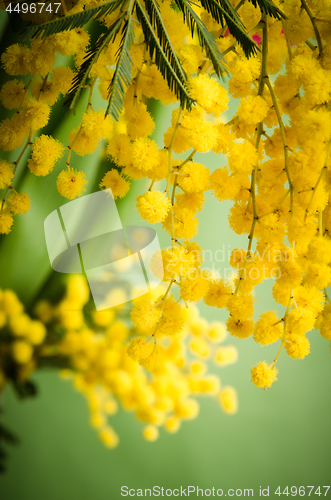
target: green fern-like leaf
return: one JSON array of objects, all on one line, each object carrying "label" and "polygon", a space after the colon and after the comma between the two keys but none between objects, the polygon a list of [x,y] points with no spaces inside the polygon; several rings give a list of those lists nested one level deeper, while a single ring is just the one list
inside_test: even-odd
[{"label": "green fern-like leaf", "polygon": [[249,0],[254,6],[255,7],[258,5],[262,13],[264,13],[279,20],[287,18],[283,12],[277,7],[276,7],[272,1],[273,0]]},{"label": "green fern-like leaf", "polygon": [[88,52],[84,61],[75,77],[67,98],[64,103],[64,106],[74,111],[81,92],[85,85],[92,67],[97,60],[102,51],[110,42],[114,40],[120,29],[124,19],[124,15],[122,15],[107,31],[104,35],[102,35],[93,47]]},{"label": "green fern-like leaf", "polygon": [[[130,10],[122,30],[122,38],[120,47],[118,51],[118,58],[116,63],[116,67],[109,89],[109,100],[106,112],[106,116],[109,112],[117,121],[123,109],[123,104],[126,88],[132,83],[131,74],[133,62],[129,52],[132,42],[133,44],[134,36],[133,21]],[[130,3],[130,7],[132,7],[133,0]]]},{"label": "green fern-like leaf", "polygon": [[157,34],[159,40],[163,50],[169,62],[174,70],[181,80],[182,84],[185,85],[187,81],[187,77],[185,72],[182,67],[178,59],[175,51],[172,45],[170,38],[166,29],[164,25],[158,5],[155,0],[145,0],[145,4],[148,15],[152,25]]},{"label": "green fern-like leaf", "polygon": [[183,15],[184,20],[190,29],[193,37],[195,29],[197,32],[199,41],[201,46],[205,49],[207,56],[211,59],[215,73],[220,77],[225,71],[227,74],[226,62],[218,48],[214,37],[206,27],[200,18],[192,8],[188,0],[175,0],[176,3]]},{"label": "green fern-like leaf", "polygon": [[103,16],[111,13],[119,7],[125,0],[109,0],[99,5],[77,13],[60,18],[54,19],[45,23],[37,25],[33,25],[21,32],[22,40],[25,41],[42,35],[42,39],[53,34],[76,28],[82,27],[93,18],[96,20],[101,18]]},{"label": "green fern-like leaf", "polygon": [[[162,43],[167,47],[167,40],[163,34],[163,39],[160,41],[154,30],[150,20],[139,0],[136,0],[135,4],[137,17],[141,25],[145,37],[145,41],[149,51],[151,58],[155,57],[156,64],[165,80],[167,81],[169,87],[176,95],[180,102],[182,107],[191,108],[192,101],[184,85],[185,81],[183,81],[183,70],[180,71],[177,67],[173,67],[162,47]],[[169,47],[168,50],[172,50]]]},{"label": "green fern-like leaf", "polygon": [[227,0],[221,0],[221,5],[215,0],[201,0],[202,7],[206,9],[217,22],[223,25],[224,19],[230,32],[242,47],[247,58],[255,54],[256,54],[259,49],[253,40],[248,35],[239,16]]}]

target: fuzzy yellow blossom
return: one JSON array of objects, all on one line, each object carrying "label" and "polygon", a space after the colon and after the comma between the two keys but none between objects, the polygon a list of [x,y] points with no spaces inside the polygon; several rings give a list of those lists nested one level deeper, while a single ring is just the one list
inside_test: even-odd
[{"label": "fuzzy yellow blossom", "polygon": [[140,102],[130,107],[126,107],[125,114],[127,125],[127,132],[131,139],[135,140],[140,137],[146,137],[150,136],[154,129],[155,124],[144,103]]},{"label": "fuzzy yellow blossom", "polygon": [[60,172],[57,178],[57,184],[56,182],[57,189],[62,196],[69,199],[73,199],[78,196],[81,196],[84,191],[87,180],[84,173],[80,171],[73,170],[69,171],[68,170],[64,170]]},{"label": "fuzzy yellow blossom", "polygon": [[64,95],[68,92],[71,87],[74,76],[74,71],[70,67],[66,66],[57,66],[52,70],[51,77],[51,82],[57,90],[60,93]]},{"label": "fuzzy yellow blossom", "polygon": [[30,207],[30,200],[27,194],[28,193],[17,194],[19,193],[13,192],[15,193],[10,194],[7,199],[7,206],[10,211],[14,214],[21,214],[26,213],[29,211]]},{"label": "fuzzy yellow blossom", "polygon": [[44,340],[46,335],[46,329],[44,325],[41,321],[33,320],[31,320],[28,327],[26,336],[27,338],[33,345],[37,345],[41,344]]},{"label": "fuzzy yellow blossom", "polygon": [[266,101],[262,97],[258,96],[254,96],[250,95],[241,100],[240,104],[238,108],[238,114],[239,118],[245,122],[245,123],[255,125],[262,121],[266,116],[268,112],[268,105]]},{"label": "fuzzy yellow blossom", "polygon": [[112,449],[118,446],[119,440],[118,436],[113,429],[109,427],[105,427],[100,431],[99,436],[101,440],[104,444],[107,447]]},{"label": "fuzzy yellow blossom", "polygon": [[172,433],[176,433],[180,429],[181,423],[180,419],[179,419],[175,417],[168,417],[166,420],[164,425],[167,432]]},{"label": "fuzzy yellow blossom", "polygon": [[213,280],[210,285],[208,292],[204,298],[204,302],[209,306],[221,308],[225,307],[229,299],[232,292],[231,286],[222,280]]},{"label": "fuzzy yellow blossom", "polygon": [[11,44],[2,55],[1,58],[5,71],[9,74],[14,76],[19,75],[24,75],[29,73],[30,56],[30,52],[28,47],[23,45],[15,44]]},{"label": "fuzzy yellow blossom", "polygon": [[127,193],[130,187],[130,183],[125,179],[121,175],[116,169],[112,169],[107,172],[104,176],[100,184],[100,188],[111,189],[114,199],[124,197]]},{"label": "fuzzy yellow blossom", "polygon": [[237,176],[232,176],[226,167],[215,169],[211,174],[209,180],[209,188],[214,196],[220,201],[224,201],[228,199],[232,199],[236,197],[240,190],[241,184],[241,179]]},{"label": "fuzzy yellow blossom", "polygon": [[255,300],[252,294],[247,294],[243,295],[232,295],[227,302],[226,306],[229,312],[235,317],[245,319],[253,317],[254,313],[254,304]]},{"label": "fuzzy yellow blossom", "polygon": [[17,363],[24,364],[30,361],[33,355],[33,349],[31,345],[25,341],[23,340],[18,340],[12,343],[12,352],[13,358]]},{"label": "fuzzy yellow blossom", "polygon": [[146,342],[147,338],[143,337],[142,335],[131,340],[127,350],[128,354],[133,360],[138,361],[148,358],[152,353],[155,347],[152,342],[148,343]]},{"label": "fuzzy yellow blossom", "polygon": [[[185,208],[178,208],[174,214],[174,237],[178,239],[191,239],[197,234],[198,228],[197,229],[198,222],[193,212]],[[173,226],[171,213],[170,212],[163,222],[163,226],[166,231],[171,235]]]},{"label": "fuzzy yellow blossom", "polygon": [[232,387],[224,387],[224,388],[220,393],[218,397],[219,401],[224,412],[230,414],[230,415],[235,414],[238,410],[238,399],[237,394],[234,388]]},{"label": "fuzzy yellow blossom", "polygon": [[8,209],[1,209],[0,212],[0,234],[9,234],[10,231],[13,223],[13,219],[12,215]]},{"label": "fuzzy yellow blossom", "polygon": [[283,332],[283,326],[275,312],[270,311],[261,314],[255,326],[253,339],[254,338],[255,342],[260,343],[263,345],[267,345],[276,341],[280,338]]},{"label": "fuzzy yellow blossom", "polygon": [[225,326],[226,325],[222,322],[218,321],[215,321],[210,323],[207,329],[206,334],[210,342],[214,343],[216,344],[221,342],[225,339],[227,334]]},{"label": "fuzzy yellow blossom", "polygon": [[131,312],[131,318],[137,329],[141,331],[147,331],[154,327],[161,317],[161,310],[155,306],[152,300],[147,296],[139,299],[135,304]]},{"label": "fuzzy yellow blossom", "polygon": [[6,186],[10,185],[12,181],[14,176],[13,171],[11,165],[7,162],[3,160],[0,160],[0,190],[4,189]]},{"label": "fuzzy yellow blossom", "polygon": [[200,163],[190,162],[182,167],[179,173],[177,181],[179,186],[187,193],[195,193],[208,189],[209,170]]},{"label": "fuzzy yellow blossom", "polygon": [[236,347],[234,346],[225,346],[223,347],[219,347],[216,352],[215,357],[215,363],[218,365],[222,366],[226,366],[232,364],[236,362],[238,358],[238,351]]},{"label": "fuzzy yellow blossom", "polygon": [[90,110],[83,114],[81,127],[77,129],[72,130],[69,136],[69,142],[71,149],[81,156],[93,153],[98,146],[100,141],[111,134],[113,126],[110,116],[105,117],[103,111],[97,112],[93,110]]},{"label": "fuzzy yellow blossom", "polygon": [[204,73],[202,73],[197,76],[193,77],[189,80],[189,90],[191,97],[195,100],[209,113],[217,117],[227,109],[228,97],[225,88],[213,78]]},{"label": "fuzzy yellow blossom", "polygon": [[303,335],[298,335],[294,333],[293,334],[287,335],[285,341],[285,350],[289,356],[295,359],[302,359],[310,353],[310,344],[307,338]]},{"label": "fuzzy yellow blossom", "polygon": [[35,138],[34,143],[32,146],[32,153],[31,157],[28,161],[28,166],[30,170],[34,175],[40,176],[44,176],[52,171],[57,160],[62,156],[64,148],[61,143],[52,137],[46,135],[42,135]]},{"label": "fuzzy yellow blossom", "polygon": [[201,300],[205,297],[208,292],[210,284],[209,280],[200,272],[196,272],[192,277],[190,276],[184,279],[180,284],[180,293],[182,298],[186,301],[197,302]]},{"label": "fuzzy yellow blossom", "polygon": [[15,79],[7,82],[2,86],[0,93],[0,100],[4,107],[8,109],[15,109],[22,105],[26,105],[27,95],[24,100],[25,93],[25,89],[24,82]]},{"label": "fuzzy yellow blossom", "polygon": [[40,128],[42,128],[48,123],[50,112],[50,107],[46,103],[33,99],[28,102],[26,107],[22,109],[22,114],[21,121],[22,119],[27,130],[31,129],[32,134],[33,133]]},{"label": "fuzzy yellow blossom", "polygon": [[127,135],[123,134],[117,134],[110,140],[107,146],[107,154],[114,160],[117,165],[122,166],[126,166],[130,163],[131,159],[130,152],[130,139]]},{"label": "fuzzy yellow blossom", "polygon": [[152,224],[158,223],[163,221],[166,217],[170,209],[171,203],[166,194],[159,191],[148,191],[146,194],[140,195],[137,199],[137,208],[139,212],[141,217],[148,222]]},{"label": "fuzzy yellow blossom", "polygon": [[152,169],[156,168],[160,160],[160,154],[155,141],[151,140],[147,138],[139,138],[133,142],[131,146],[131,161],[133,166],[138,169],[142,171],[148,171]]},{"label": "fuzzy yellow blossom", "polygon": [[0,123],[0,147],[5,151],[11,151],[16,149],[22,146],[25,139],[28,133],[27,126],[25,121],[20,114],[16,113],[10,119],[6,118],[3,122]]},{"label": "fuzzy yellow blossom", "polygon": [[[182,309],[180,305],[176,303],[172,295],[166,298],[164,304],[162,316],[159,323],[157,332],[157,336],[167,335],[172,336],[177,334],[183,329],[184,325],[184,314]],[[160,311],[163,306],[160,305],[158,307]]]},{"label": "fuzzy yellow blossom", "polygon": [[210,355],[210,349],[209,345],[204,338],[198,337],[194,337],[189,344],[191,350],[195,355],[200,357],[203,358],[208,358]]},{"label": "fuzzy yellow blossom", "polygon": [[250,174],[253,168],[257,162],[257,152],[254,146],[250,142],[246,141],[242,143],[233,143],[230,148],[228,159],[229,167],[231,171],[239,173],[246,173]]},{"label": "fuzzy yellow blossom", "polygon": [[143,430],[143,437],[148,441],[153,442],[157,440],[159,436],[159,431],[157,427],[153,425],[147,425]]},{"label": "fuzzy yellow blossom", "polygon": [[252,376],[251,382],[252,381],[256,387],[262,387],[266,388],[271,387],[272,383],[277,380],[278,370],[273,366],[269,365],[265,362],[260,362],[257,366],[252,368],[250,372]]},{"label": "fuzzy yellow blossom", "polygon": [[254,321],[250,319],[240,319],[230,316],[226,322],[226,327],[230,334],[238,338],[243,339],[248,338],[253,333],[254,329]]}]

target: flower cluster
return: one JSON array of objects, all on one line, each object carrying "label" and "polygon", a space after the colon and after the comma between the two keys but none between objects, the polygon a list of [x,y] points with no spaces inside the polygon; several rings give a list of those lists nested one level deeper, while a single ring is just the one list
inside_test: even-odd
[{"label": "flower cluster", "polygon": [[[146,337],[146,330],[137,336],[142,311],[151,310],[147,297],[139,300],[131,314],[134,324],[130,320],[129,311],[124,305],[101,311],[94,310],[86,280],[82,275],[71,275],[67,283],[65,295],[55,304],[43,299],[36,304],[34,314],[37,319],[33,319],[24,312],[23,306],[12,290],[0,290],[0,332],[3,340],[0,344],[0,390],[8,381],[16,385],[30,379],[31,372],[42,366],[61,366],[63,377],[72,379],[76,388],[86,396],[91,415],[90,422],[106,446],[113,448],[118,444],[119,439],[107,418],[116,413],[120,404],[126,411],[134,411],[137,419],[144,424],[142,432],[146,440],[155,441],[162,426],[169,434],[178,431],[183,421],[195,418],[199,412],[197,397],[204,395],[215,399],[226,413],[232,414],[237,411],[237,398],[235,390],[229,386],[222,387],[219,376],[208,373],[207,362],[211,357],[216,365],[223,366],[236,362],[238,353],[234,346],[222,344],[226,336],[225,325],[219,321],[209,325],[200,315],[196,307],[190,306],[182,317],[181,330],[176,336],[171,335],[171,324],[170,310],[176,310],[176,303],[166,307],[162,318],[165,336],[157,346]],[[161,318],[161,309],[158,314],[151,313],[149,324]]]},{"label": "flower cluster", "polygon": [[[226,61],[229,72],[227,87],[215,78],[212,62],[200,46],[198,36],[189,32],[182,17],[169,0],[160,3],[160,12],[176,54],[188,77],[187,89],[194,101],[192,111],[175,106],[162,149],[151,138],[155,123],[146,106],[146,99],[153,98],[165,105],[178,103],[177,97],[164,80],[153,58],[147,51],[140,22],[134,23],[134,38],[130,51],[133,83],[126,89],[123,110],[117,122],[92,108],[92,94],[97,88],[103,98],[107,98],[120,43],[120,35],[102,50],[90,73],[89,100],[79,126],[69,134],[66,146],[45,135],[32,139],[33,135],[47,123],[52,103],[69,89],[73,74],[68,68],[55,66],[55,54],[74,55],[77,68],[88,54],[88,35],[81,28],[49,36],[46,44],[37,39],[29,46],[11,45],[2,56],[3,65],[9,76],[32,75],[26,86],[16,78],[6,83],[0,91],[1,102],[17,111],[0,125],[0,145],[5,152],[25,145],[16,162],[0,164],[0,187],[5,189],[0,215],[0,233],[9,233],[13,214],[28,210],[28,196],[14,192],[15,171],[25,149],[31,145],[32,151],[28,164],[31,174],[43,176],[50,172],[65,148],[67,152],[66,169],[59,173],[56,185],[61,195],[70,199],[83,194],[86,183],[85,175],[70,168],[71,154],[83,156],[94,152],[101,140],[107,139],[106,153],[114,166],[100,179],[100,188],[111,188],[114,198],[124,198],[134,180],[147,179],[150,187],[136,199],[140,217],[151,224],[160,223],[171,239],[171,246],[161,251],[165,282],[169,285],[161,297],[145,296],[135,303],[131,313],[136,335],[129,344],[127,361],[123,361],[124,345],[104,337],[100,344],[120,372],[109,385],[125,407],[140,407],[136,414],[150,425],[159,425],[170,406],[173,420],[196,413],[196,404],[188,397],[202,381],[186,383],[179,373],[187,361],[180,347],[191,329],[190,349],[203,359],[211,353],[207,340],[210,327],[193,316],[191,303],[199,302],[228,311],[227,332],[240,339],[252,338],[263,346],[278,342],[278,350],[272,363],[262,362],[251,370],[252,382],[258,387],[269,387],[277,378],[276,361],[283,350],[294,359],[302,359],[310,352],[310,344],[306,334],[316,326],[326,340],[331,340],[331,303],[326,293],[331,281],[331,215],[330,200],[331,178],[331,93],[330,2],[310,0],[275,1],[288,18],[281,20],[267,16],[252,2],[232,2],[253,39],[259,44],[260,52],[248,59],[234,38],[197,3],[194,7],[214,38]],[[234,269],[234,277],[230,282],[202,269],[201,247],[191,240],[198,234],[197,213],[203,209],[205,194],[208,189],[219,201],[232,200],[228,223],[236,234],[248,236],[248,249],[234,249],[229,262]],[[74,334],[62,343],[79,371],[86,371],[93,380],[99,345],[88,331],[82,341]],[[167,381],[144,393],[144,411],[137,395],[122,399],[123,387],[132,387],[132,375],[137,369],[146,382],[146,376],[141,367],[156,373],[156,380],[173,377],[182,388],[168,389]],[[254,288],[266,279],[274,279],[272,298],[285,309],[279,317],[273,310],[254,318]],[[226,157],[214,171],[194,159],[194,154],[211,152]],[[229,95],[239,100],[238,108],[227,123],[223,114],[228,111]],[[152,274],[161,277],[160,260],[157,255],[150,263]],[[224,364],[234,353],[226,349],[216,355]],[[115,11],[102,19],[110,27],[120,12]],[[166,398],[154,416],[155,397]],[[149,426],[144,434],[152,440],[158,433]],[[232,393],[227,391],[223,404],[231,408]],[[220,393],[215,380],[209,386],[207,392]],[[115,437],[105,431],[104,440],[110,443]],[[183,407],[176,407],[177,396],[184,399]],[[127,330],[123,327],[120,335],[127,339]],[[75,9],[83,9],[80,1]]]}]

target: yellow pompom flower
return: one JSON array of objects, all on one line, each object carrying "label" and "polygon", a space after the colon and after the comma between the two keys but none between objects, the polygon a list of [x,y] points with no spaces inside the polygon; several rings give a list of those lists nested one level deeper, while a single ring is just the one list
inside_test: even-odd
[{"label": "yellow pompom flower", "polygon": [[23,101],[25,94],[25,89],[24,82],[15,79],[7,82],[2,86],[0,93],[0,100],[4,107],[8,109],[15,109],[22,105],[26,104],[27,95]]},{"label": "yellow pompom flower", "polygon": [[153,301],[147,296],[139,299],[135,304],[132,310],[130,315],[133,322],[138,330],[143,332],[148,331],[155,326],[161,317],[161,310],[155,306]]},{"label": "yellow pompom flower", "polygon": [[23,340],[18,340],[12,343],[12,354],[13,358],[16,362],[20,364],[24,364],[30,361],[33,355],[33,349],[31,345]]},{"label": "yellow pompom flower", "polygon": [[7,209],[1,209],[0,212],[0,234],[8,234],[10,233],[13,222],[13,218],[9,210]]},{"label": "yellow pompom flower", "polygon": [[44,102],[31,99],[25,108],[23,108],[22,113],[21,120],[23,121],[26,128],[31,130],[32,133],[39,129],[44,127],[48,123],[50,112],[50,107]]},{"label": "yellow pompom flower", "polygon": [[32,153],[31,157],[28,161],[28,166],[30,170],[34,175],[40,176],[44,176],[52,171],[57,160],[62,156],[64,148],[63,145],[52,137],[45,135],[41,135],[40,137],[36,137],[32,146]]},{"label": "yellow pompom flower", "polygon": [[118,436],[112,428],[107,426],[100,431],[99,436],[101,440],[105,446],[112,449],[113,448],[117,447],[119,442],[119,438]]},{"label": "yellow pompom flower", "polygon": [[28,193],[25,193],[19,194],[15,192],[11,194],[10,194],[7,199],[7,206],[8,208],[14,215],[19,214],[27,213],[29,211],[30,207],[30,200],[27,194]]},{"label": "yellow pompom flower", "polygon": [[252,376],[251,382],[253,382],[256,387],[262,387],[267,388],[271,387],[272,383],[277,380],[278,371],[275,366],[269,365],[265,362],[259,362],[257,366],[252,368],[250,372]]},{"label": "yellow pompom flower", "polygon": [[25,139],[28,133],[26,125],[24,118],[21,113],[15,113],[10,119],[6,118],[3,122],[0,123],[0,147],[5,151],[11,151],[16,149],[22,146]]},{"label": "yellow pompom flower", "polygon": [[194,277],[189,276],[184,279],[180,284],[180,293],[182,298],[186,301],[193,302],[197,302],[203,299],[206,295],[209,289],[210,281],[206,279],[203,273],[196,271],[193,276]]},{"label": "yellow pompom flower", "polygon": [[230,334],[238,338],[243,339],[247,338],[253,333],[254,329],[254,321],[250,319],[239,319],[235,318],[231,315],[226,322],[227,330],[228,330]]},{"label": "yellow pompom flower", "polygon": [[150,136],[154,129],[155,125],[153,119],[147,109],[147,107],[143,102],[139,102],[130,106],[125,106],[125,117],[127,124],[127,132],[133,141],[141,137],[146,137]]},{"label": "yellow pompom flower", "polygon": [[24,75],[29,73],[30,57],[30,50],[27,46],[23,45],[15,44],[11,44],[1,56],[1,60],[4,68],[7,73],[14,76],[19,75]]},{"label": "yellow pompom flower", "polygon": [[148,222],[152,224],[158,223],[163,221],[166,217],[171,207],[171,203],[166,194],[159,191],[148,191],[146,194],[140,195],[137,199],[137,208],[141,217]]},{"label": "yellow pompom flower", "polygon": [[177,180],[178,184],[185,192],[190,193],[196,193],[202,191],[208,190],[209,171],[206,167],[199,163],[191,162],[182,167],[179,173]]},{"label": "yellow pompom flower", "polygon": [[153,140],[146,138],[139,138],[133,142],[131,146],[131,160],[133,167],[145,172],[156,168],[160,161],[160,153],[157,147],[157,144]]},{"label": "yellow pompom flower", "polygon": [[230,415],[235,414],[238,410],[238,400],[237,393],[233,387],[227,386],[229,387],[224,387],[224,388],[221,392],[218,397],[219,402],[224,412],[230,414]]},{"label": "yellow pompom flower", "polygon": [[144,438],[148,441],[153,442],[157,440],[159,436],[159,432],[158,428],[154,425],[150,425],[152,424],[145,426],[142,433]]},{"label": "yellow pompom flower", "polygon": [[52,70],[51,77],[51,82],[57,90],[60,93],[64,95],[68,92],[71,87],[74,76],[74,71],[70,67],[66,66],[57,66]]},{"label": "yellow pompom flower", "polygon": [[255,342],[260,343],[263,345],[267,345],[272,343],[278,340],[282,336],[283,330],[283,325],[279,321],[279,319],[274,311],[270,311],[261,314],[255,326],[253,338],[254,338]]},{"label": "yellow pompom flower", "polygon": [[219,116],[227,109],[228,99],[227,93],[224,87],[217,82],[216,80],[205,73],[203,73],[189,79],[189,90],[191,97],[195,100],[209,113],[215,116]]},{"label": "yellow pompom flower", "polygon": [[[174,237],[178,239],[191,239],[197,234],[198,228],[197,229],[198,222],[193,212],[185,208],[178,208],[174,215]],[[170,234],[172,234],[172,218],[170,212],[163,222],[163,228]]]},{"label": "yellow pompom flower", "polygon": [[84,173],[80,171],[74,170],[64,170],[60,172],[56,182],[57,189],[62,196],[69,199],[73,199],[78,196],[81,196],[84,191],[87,180]]},{"label": "yellow pompom flower", "polygon": [[174,211],[177,207],[180,208],[186,208],[191,211],[195,213],[199,212],[202,210],[204,203],[204,194],[201,190],[200,192],[189,193],[187,192],[181,193],[176,195],[176,202],[174,207]]},{"label": "yellow pompom flower", "polygon": [[250,174],[253,168],[256,164],[258,160],[256,148],[248,141],[241,143],[231,143],[230,149],[228,157],[228,161],[229,167],[231,171],[237,173]]},{"label": "yellow pompom flower", "polygon": [[164,426],[167,432],[172,433],[176,433],[180,429],[181,423],[180,419],[179,419],[175,417],[168,417],[165,422]]},{"label": "yellow pompom flower", "polygon": [[190,340],[189,346],[194,355],[204,359],[209,357],[211,352],[210,347],[208,343],[204,338],[195,336],[191,341]]},{"label": "yellow pompom flower", "polygon": [[102,111],[97,112],[93,110],[90,110],[83,114],[81,128],[72,130],[69,136],[69,142],[71,149],[81,156],[93,153],[98,146],[100,141],[111,134],[113,126],[110,116],[104,117],[104,112]]},{"label": "yellow pompom flower", "polygon": [[3,160],[0,160],[0,190],[4,189],[5,187],[10,185],[13,179],[14,175],[11,165],[7,162]]},{"label": "yellow pompom flower", "polygon": [[105,174],[100,184],[100,188],[111,189],[114,199],[124,197],[128,192],[130,187],[130,183],[120,175],[120,174],[116,169],[112,169]]},{"label": "yellow pompom flower", "polygon": [[[183,329],[184,325],[184,314],[182,309],[180,305],[174,301],[173,295],[165,299],[165,301],[162,316],[158,326],[156,336],[168,335],[171,336],[175,335]],[[158,308],[161,312],[162,306],[163,305],[159,305]]]},{"label": "yellow pompom flower", "polygon": [[241,187],[241,178],[237,175],[234,176],[230,175],[228,169],[224,167],[213,170],[211,174],[209,180],[209,188],[214,196],[220,201],[222,201],[235,198],[239,192]]},{"label": "yellow pompom flower", "polygon": [[39,345],[44,341],[46,334],[46,329],[44,325],[41,321],[34,320],[30,320],[29,326],[26,335],[27,339],[34,345]]},{"label": "yellow pompom flower", "polygon": [[140,361],[147,358],[152,354],[155,347],[153,343],[146,343],[146,337],[140,336],[131,340],[131,341],[127,349],[127,352],[130,357],[131,358],[136,361]]},{"label": "yellow pompom flower", "polygon": [[236,347],[234,346],[223,346],[225,347],[220,347],[216,350],[215,357],[215,363],[218,365],[223,366],[227,366],[236,362],[238,358],[238,351]]},{"label": "yellow pompom flower", "polygon": [[294,359],[302,359],[310,353],[310,344],[307,338],[303,335],[298,335],[294,333],[293,334],[287,335],[285,341],[285,349],[288,355]]},{"label": "yellow pompom flower", "polygon": [[268,112],[268,105],[266,101],[262,97],[250,95],[242,99],[238,109],[238,115],[241,120],[248,124],[254,125],[259,123],[263,121],[266,116]]},{"label": "yellow pompom flower", "polygon": [[226,306],[231,315],[235,316],[237,318],[245,319],[253,317],[254,313],[254,302],[255,300],[252,294],[246,294],[244,295],[231,295],[228,301]]},{"label": "yellow pompom flower", "polygon": [[131,160],[130,151],[130,139],[127,135],[123,134],[116,134],[109,142],[106,149],[107,153],[114,161],[118,166],[128,166]]},{"label": "yellow pompom flower", "polygon": [[209,290],[204,299],[205,304],[209,306],[221,308],[225,307],[232,293],[231,286],[226,283],[222,279],[218,280],[213,280],[210,284]]},{"label": "yellow pompom flower", "polygon": [[223,341],[226,338],[227,334],[225,326],[226,325],[222,322],[218,321],[214,321],[209,324],[206,334],[210,342],[215,343],[219,343]]}]

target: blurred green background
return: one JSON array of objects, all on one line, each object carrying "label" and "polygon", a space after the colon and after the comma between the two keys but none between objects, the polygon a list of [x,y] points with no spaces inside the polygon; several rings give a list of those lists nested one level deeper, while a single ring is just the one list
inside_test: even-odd
[{"label": "blurred green background", "polygon": [[[120,445],[115,451],[106,449],[89,423],[89,413],[84,398],[73,389],[71,382],[60,379],[56,373],[46,370],[32,375],[39,388],[39,395],[35,400],[18,401],[8,388],[0,401],[5,411],[4,422],[20,436],[21,444],[11,449],[7,472],[0,480],[0,500],[105,500],[121,498],[120,487],[125,485],[131,488],[150,488],[156,485],[166,488],[188,487],[235,489],[254,488],[254,496],[259,496],[259,487],[270,487],[270,498],[277,498],[274,492],[277,487],[330,485],[331,433],[330,419],[331,363],[329,344],[316,331],[309,333],[312,353],[302,361],[294,361],[283,352],[278,362],[279,380],[266,392],[251,385],[249,370],[260,360],[272,361],[278,346],[260,347],[252,339],[242,340],[227,338],[226,343],[237,345],[240,357],[236,364],[224,368],[212,367],[211,371],[220,375],[223,385],[232,385],[238,390],[239,410],[235,416],[224,415],[216,400],[200,398],[201,411],[197,420],[183,423],[180,433],[170,435],[162,431],[157,443],[147,443],[141,436],[142,426],[132,414],[122,411],[110,420],[120,437]],[[39,293],[47,292],[51,270],[44,240],[43,221],[50,212],[65,202],[56,191],[55,179],[66,159],[62,159],[52,174],[44,178],[37,178],[26,172],[26,162],[21,162],[17,189],[28,192],[33,206],[26,216],[16,217],[13,232],[0,240],[0,287],[12,287],[28,307]],[[227,214],[230,204],[217,202],[211,195],[207,195],[205,208],[198,216],[200,228],[197,240],[205,249],[214,252],[221,248],[246,247],[247,237],[237,237],[228,227]],[[101,146],[96,153],[82,158],[75,156],[73,166],[85,171],[89,182],[89,191],[95,191],[105,171],[110,168]],[[84,97],[76,117],[62,115],[61,102],[56,105],[46,132],[66,143],[69,131],[76,126],[85,104]],[[135,205],[135,197],[145,189],[146,182],[136,182],[128,197],[118,205],[123,224],[141,224]],[[257,316],[264,310],[276,307],[271,296],[272,282],[266,282],[257,288],[258,301]],[[153,137],[161,144],[163,131],[168,127],[171,108],[161,110],[155,106],[157,132]],[[1,15],[1,52],[15,37]],[[201,306],[202,315],[209,320],[226,320],[225,312]],[[211,155],[197,155],[197,159],[212,169],[222,164],[222,158]],[[168,247],[170,239],[157,227],[161,243]],[[222,263],[214,262],[215,267],[228,266],[227,260]],[[93,103],[97,109],[103,102],[96,99]],[[9,79],[1,72],[1,82]],[[1,107],[2,119],[7,112]],[[204,266],[212,267],[210,260]]]}]

